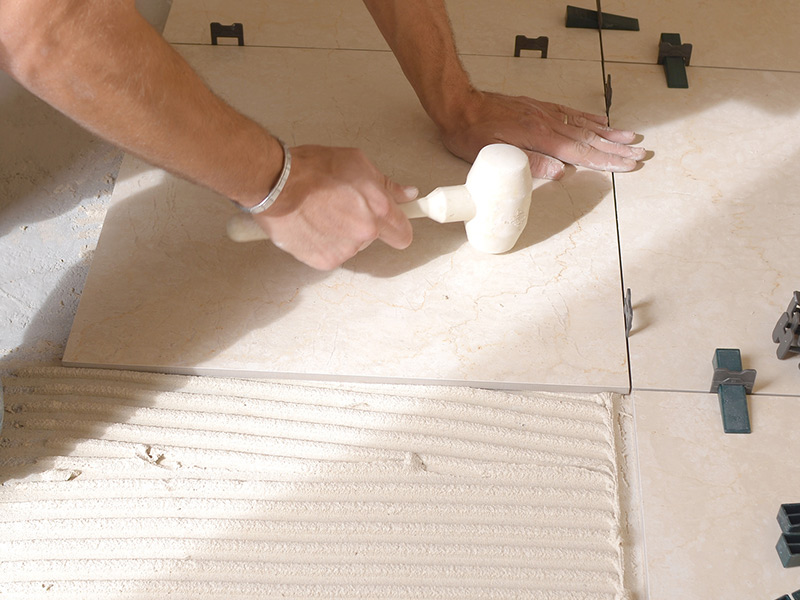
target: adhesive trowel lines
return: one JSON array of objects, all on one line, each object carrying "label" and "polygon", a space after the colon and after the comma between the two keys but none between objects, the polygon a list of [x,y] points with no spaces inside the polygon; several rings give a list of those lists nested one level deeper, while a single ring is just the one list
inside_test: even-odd
[{"label": "adhesive trowel lines", "polygon": [[5,380],[7,416],[0,452],[0,595],[4,598],[357,598],[526,598],[556,600],[613,600],[624,598],[611,396],[605,395],[519,395],[458,388],[368,387],[359,390],[107,371],[47,368],[26,371]]}]

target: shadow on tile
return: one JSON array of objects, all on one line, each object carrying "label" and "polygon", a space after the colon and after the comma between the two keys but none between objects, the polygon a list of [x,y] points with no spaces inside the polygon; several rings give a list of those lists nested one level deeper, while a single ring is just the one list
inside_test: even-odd
[{"label": "shadow on tile", "polygon": [[[568,229],[597,207],[609,193],[610,185],[608,175],[584,169],[579,170],[569,167],[563,180],[540,183],[533,192],[530,215],[527,225],[513,251],[525,249],[540,243]],[[564,206],[565,198],[570,206]]]}]

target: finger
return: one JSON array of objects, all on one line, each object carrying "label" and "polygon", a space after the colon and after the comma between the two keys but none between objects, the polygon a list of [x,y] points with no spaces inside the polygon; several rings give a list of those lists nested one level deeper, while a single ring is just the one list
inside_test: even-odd
[{"label": "finger", "polygon": [[636,132],[628,130],[615,129],[607,126],[587,121],[584,127],[588,128],[603,138],[607,140],[622,144],[631,144],[635,142],[638,136]]},{"label": "finger", "polygon": [[637,139],[637,133],[633,131],[616,129],[610,127],[604,122],[599,122],[590,118],[592,116],[585,113],[569,114],[571,113],[564,113],[567,117],[567,124],[575,127],[587,129],[591,131],[604,139],[621,144],[631,144]]},{"label": "finger", "polygon": [[400,186],[402,193],[401,197],[397,202],[401,204],[413,201],[417,199],[419,195],[419,191],[417,187],[413,186]]},{"label": "finger", "polygon": [[564,163],[557,159],[538,152],[523,150],[528,157],[532,177],[540,179],[557,180],[561,178],[565,173],[565,167]]},{"label": "finger", "polygon": [[568,116],[570,122],[591,122],[603,126],[608,126],[608,117],[603,114],[597,114],[580,111],[564,105],[557,105],[557,112]]},{"label": "finger", "polygon": [[398,204],[411,201],[418,195],[417,189],[410,186],[402,186],[386,177],[385,182],[385,191],[389,201],[383,214],[377,215],[382,224],[378,238],[392,247],[398,249],[405,249],[411,244],[413,237],[413,230],[408,218],[398,206]]},{"label": "finger", "polygon": [[563,144],[556,153],[561,159],[572,164],[589,168],[596,170],[616,172],[626,172],[634,170],[638,165],[638,160],[617,154],[602,151],[585,142],[570,140]]},{"label": "finger", "polygon": [[632,146],[611,141],[605,138],[597,136],[590,145],[601,151],[633,159],[633,160],[640,161],[644,159],[647,152],[645,148],[637,146]]},{"label": "finger", "polygon": [[577,142],[586,144],[604,153],[630,159],[637,161],[643,160],[647,152],[644,148],[610,140],[596,133],[591,125],[584,123],[585,126],[557,126],[557,131],[563,135]]}]

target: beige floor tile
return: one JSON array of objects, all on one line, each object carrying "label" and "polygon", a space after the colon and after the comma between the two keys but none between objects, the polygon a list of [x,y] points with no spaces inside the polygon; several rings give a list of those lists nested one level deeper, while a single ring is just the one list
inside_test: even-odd
[{"label": "beige floor tile", "polygon": [[717,395],[708,394],[644,392],[635,391],[634,398],[643,505],[650,600],[672,600],[678,598],[724,598],[732,600],[750,600],[754,598],[776,598],[800,588],[800,572],[783,567],[775,549],[781,531],[776,519],[781,504],[800,501],[800,464],[794,459],[800,451],[800,397],[750,397],[750,410],[753,433],[748,435],[723,434]]},{"label": "beige floor tile", "polygon": [[800,374],[797,357],[779,361],[770,333],[800,284],[796,238],[800,227],[800,206],[796,191],[800,185],[800,140],[792,133],[800,127],[800,74],[717,69],[696,69],[689,90],[666,89],[662,70],[654,65],[609,65],[614,85],[613,123],[643,133],[644,145],[656,153],[639,172],[616,176],[624,284],[632,289],[635,323],[630,342],[633,388],[709,391],[712,371],[711,363],[715,348],[740,348],[745,368],[758,369],[755,392],[769,394],[800,393]]},{"label": "beige floor tile", "polygon": [[[215,21],[224,24],[243,23],[246,44],[293,47],[389,50],[361,0],[241,0],[233,2],[229,0],[174,0],[164,36],[173,43],[210,44],[210,23]],[[542,0],[498,0],[491,2],[476,0],[450,0],[447,4],[459,51],[464,54],[513,56],[516,34],[531,37],[547,36],[549,40],[549,57],[600,61],[599,37],[595,31],[565,28],[566,5]]]},{"label": "beige floor tile", "polygon": [[[128,158],[123,167],[65,354],[65,362],[190,372],[472,383],[491,386],[626,390],[628,380],[613,202],[609,175],[581,170],[559,182],[539,182],[529,225],[514,252],[496,256],[478,254],[467,244],[462,226],[415,222],[415,243],[403,253],[377,243],[335,272],[318,273],[298,263],[266,242],[242,245],[225,240],[225,221],[236,209],[219,198]],[[425,193],[437,185],[462,183],[469,166],[446,152],[389,53],[186,46],[181,51],[214,87],[245,112],[274,124],[275,132],[293,144],[315,141],[324,144],[360,145],[395,180],[419,185]],[[558,99],[595,112],[603,106],[599,64],[468,57],[467,66],[481,86],[519,94],[536,82]]]},{"label": "beige floor tile", "polygon": [[603,11],[638,18],[640,26],[639,33],[604,31],[603,46],[606,60],[656,64],[661,33],[679,33],[682,41],[693,45],[691,65],[769,70],[800,71],[800,6],[795,2],[772,0],[753,2],[738,0],[722,2],[715,0],[671,0],[667,2],[650,2],[646,0],[603,0]]}]

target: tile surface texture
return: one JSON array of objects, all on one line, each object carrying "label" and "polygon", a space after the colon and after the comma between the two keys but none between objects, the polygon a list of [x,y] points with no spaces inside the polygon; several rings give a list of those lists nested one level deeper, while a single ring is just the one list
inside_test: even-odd
[{"label": "tile surface texture", "polygon": [[743,0],[671,0],[667,2],[652,2],[645,0],[603,0],[603,11],[638,18],[640,26],[640,32],[603,31],[603,47],[606,60],[656,64],[661,33],[677,33],[681,35],[681,42],[693,44],[691,65],[750,69],[800,71],[800,2],[796,0],[769,0],[758,2]]},{"label": "tile surface texture", "polygon": [[[318,48],[389,50],[387,45],[361,0],[272,0],[268,2],[253,0],[233,2],[229,0],[175,0],[164,35],[171,43],[210,44],[210,22],[243,23],[246,45]],[[532,38],[549,37],[549,57],[600,61],[599,37],[596,31],[565,28],[566,5],[545,0],[497,0],[493,2],[478,0],[451,0],[446,3],[460,53],[513,57],[516,34]]]},{"label": "tile surface texture", "polygon": [[750,408],[753,433],[746,435],[723,434],[717,395],[707,394],[646,392],[634,391],[634,398],[649,580],[649,600],[666,600],[676,598],[724,598],[732,600],[750,600],[754,598],[778,598],[799,588],[797,569],[784,569],[775,549],[781,531],[776,519],[780,504],[797,501],[800,466],[794,458],[800,451],[800,432],[796,425],[800,417],[799,398],[760,396],[750,398]]},{"label": "tile surface texture", "polygon": [[721,69],[694,69],[689,90],[667,90],[662,70],[656,66],[615,64],[608,67],[614,81],[615,99],[611,115],[616,125],[641,132],[654,156],[640,171],[616,178],[624,284],[632,289],[635,322],[630,341],[633,388],[709,391],[712,372],[711,362],[715,348],[740,348],[744,367],[758,370],[755,392],[769,394],[799,394],[800,382],[797,357],[779,361],[770,333],[800,284],[797,239],[800,228],[800,203],[796,200],[800,181],[800,140],[792,133],[800,128],[800,74]]},{"label": "tile surface texture", "polygon": [[[321,274],[302,265],[267,243],[235,244],[224,238],[225,221],[236,211],[228,202],[127,157],[123,167],[65,355],[65,363],[188,372],[472,383],[492,386],[626,390],[628,379],[613,201],[609,175],[579,169],[561,182],[540,182],[534,197],[529,225],[514,252],[498,256],[482,255],[468,246],[461,223],[444,226],[423,220],[415,221],[415,240],[410,249],[399,253],[378,242],[335,272]],[[269,122],[276,134],[293,144],[359,145],[394,180],[419,185],[423,193],[438,185],[463,183],[469,165],[446,153],[390,53],[225,47],[182,47],[181,51],[218,91],[246,113]],[[482,87],[522,94],[535,83],[549,90],[551,97],[597,113],[602,107],[602,81],[598,63],[467,57],[467,67]]]}]

